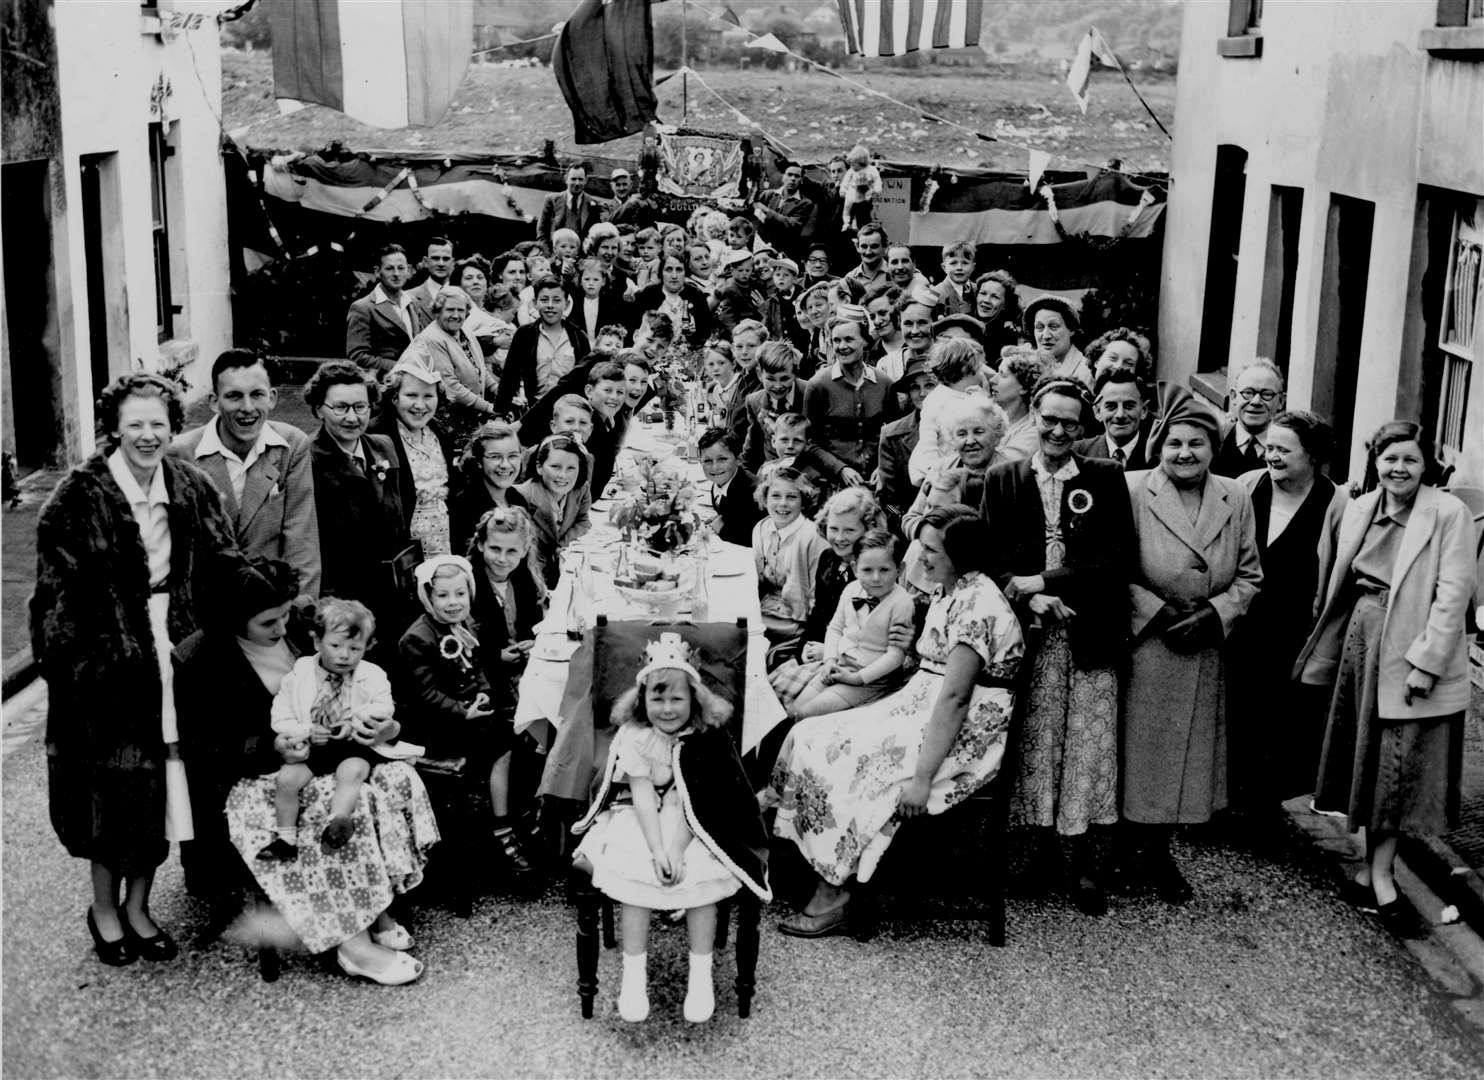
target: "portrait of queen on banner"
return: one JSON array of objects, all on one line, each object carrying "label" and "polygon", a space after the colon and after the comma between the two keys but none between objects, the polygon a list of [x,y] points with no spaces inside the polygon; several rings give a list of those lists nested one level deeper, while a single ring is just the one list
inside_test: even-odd
[{"label": "portrait of queen on banner", "polygon": [[716,198],[734,198],[738,196],[743,160],[740,138],[734,137],[666,131],[662,126],[659,130],[660,141],[661,175],[657,185],[666,194]]}]

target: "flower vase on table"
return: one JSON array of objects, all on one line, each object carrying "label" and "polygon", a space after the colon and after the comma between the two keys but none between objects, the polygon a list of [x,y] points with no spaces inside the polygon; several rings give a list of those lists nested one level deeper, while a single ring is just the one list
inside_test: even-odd
[{"label": "flower vase on table", "polygon": [[696,568],[689,546],[699,538],[704,543],[704,533],[694,506],[694,489],[684,478],[657,467],[651,470],[640,489],[613,508],[609,519],[621,529],[622,544],[615,566],[615,588],[626,601],[641,606],[658,616],[674,616],[691,597],[695,590]]}]

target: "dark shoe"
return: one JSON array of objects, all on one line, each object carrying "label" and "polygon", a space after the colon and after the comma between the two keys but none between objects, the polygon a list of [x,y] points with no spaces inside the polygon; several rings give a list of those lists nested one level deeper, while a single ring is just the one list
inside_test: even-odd
[{"label": "dark shoe", "polygon": [[1377,906],[1376,911],[1383,926],[1394,935],[1405,940],[1416,940],[1424,938],[1428,935],[1428,929],[1410,904],[1399,896],[1389,903]]},{"label": "dark shoe", "polygon": [[135,948],[135,944],[128,931],[127,924],[124,924],[124,936],[113,942],[106,941],[102,936],[96,923],[90,906],[86,918],[86,923],[94,944],[94,950],[99,960],[109,966],[120,967],[132,964],[138,957]]},{"label": "dark shoe", "polygon": [[142,937],[125,922],[126,933],[131,940],[137,955],[147,961],[154,962],[163,962],[175,959],[179,953],[178,944],[162,929],[154,936],[147,938]]},{"label": "dark shoe", "polygon": [[1371,886],[1362,884],[1352,878],[1347,877],[1341,887],[1341,897],[1348,904],[1359,910],[1367,912],[1376,912],[1379,906]]},{"label": "dark shoe", "polygon": [[1093,917],[1101,917],[1107,913],[1107,898],[1101,887],[1089,877],[1084,875],[1068,881],[1067,885],[1068,893],[1074,904],[1083,914]]},{"label": "dark shoe", "polygon": [[1160,899],[1173,906],[1181,906],[1189,902],[1194,896],[1194,891],[1171,858],[1166,855],[1163,859],[1156,859],[1151,867],[1152,878],[1155,890]]},{"label": "dark shoe", "polygon": [[517,875],[529,874],[533,869],[533,865],[525,854],[519,837],[515,831],[508,827],[494,829],[494,837],[510,870]]},{"label": "dark shoe", "polygon": [[817,938],[844,932],[848,919],[848,903],[823,914],[811,916],[801,911],[786,918],[779,923],[779,931],[786,935],[805,938]]},{"label": "dark shoe", "polygon": [[327,848],[336,849],[344,847],[355,833],[355,821],[349,817],[343,816],[338,816],[331,819],[321,835],[322,844]]},{"label": "dark shoe", "polygon": [[298,848],[281,837],[277,837],[257,853],[256,859],[266,861],[293,861],[297,859]]}]

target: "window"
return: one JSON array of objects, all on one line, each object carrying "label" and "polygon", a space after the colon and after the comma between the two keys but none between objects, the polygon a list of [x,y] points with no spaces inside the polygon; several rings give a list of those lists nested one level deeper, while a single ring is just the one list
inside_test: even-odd
[{"label": "window", "polygon": [[1245,196],[1247,152],[1239,146],[1223,144],[1217,147],[1215,174],[1212,192],[1211,219],[1207,253],[1206,282],[1197,368],[1198,372],[1214,372],[1227,367],[1233,321],[1239,252]]},{"label": "window", "polygon": [[1443,27],[1466,26],[1484,19],[1484,0],[1437,0],[1436,26]]},{"label": "window", "polygon": [[1484,260],[1484,200],[1457,211],[1454,217],[1448,253],[1438,343],[1442,356],[1438,383],[1439,395],[1434,431],[1437,443],[1461,450],[1463,445],[1464,419],[1472,367],[1477,356],[1480,342],[1479,317],[1481,313],[1481,264]]},{"label": "window", "polygon": [[1358,366],[1365,321],[1375,203],[1333,193],[1328,211],[1310,409],[1330,419],[1335,433],[1335,450],[1329,476],[1339,483],[1349,475],[1358,387]]},{"label": "window", "polygon": [[151,188],[151,213],[157,317],[157,337],[162,342],[174,337],[174,316],[178,309],[172,305],[170,262],[170,243],[167,212],[168,192],[166,176],[166,161],[173,153],[163,123],[149,124],[149,145]]},{"label": "window", "polygon": [[1229,0],[1227,36],[1218,40],[1218,55],[1226,57],[1241,57],[1256,58],[1262,55],[1262,35],[1260,31],[1263,0]]},{"label": "window", "polygon": [[1273,185],[1271,192],[1268,220],[1268,230],[1259,324],[1257,354],[1271,359],[1287,376],[1290,356],[1295,286],[1299,256],[1298,240],[1302,219],[1303,190],[1298,188]]}]

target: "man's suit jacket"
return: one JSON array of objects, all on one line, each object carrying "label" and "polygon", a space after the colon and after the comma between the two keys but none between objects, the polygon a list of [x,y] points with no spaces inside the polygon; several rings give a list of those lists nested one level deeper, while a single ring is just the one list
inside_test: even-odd
[{"label": "man's suit jacket", "polygon": [[[1147,458],[1148,438],[1153,421],[1147,418],[1140,428],[1139,436],[1133,451],[1124,465],[1124,469],[1129,472],[1147,469],[1154,465]],[[1113,460],[1104,434],[1099,434],[1073,443],[1073,452],[1080,456],[1096,459]]]},{"label": "man's suit jacket", "polygon": [[802,249],[806,235],[812,227],[816,210],[814,202],[800,191],[794,195],[786,195],[781,188],[766,192],[756,204],[763,209],[763,218],[759,225],[759,232],[765,241],[780,251],[795,255]]},{"label": "man's suit jacket", "polygon": [[317,598],[321,582],[321,555],[311,456],[311,439],[293,425],[269,420],[270,425],[290,445],[268,446],[247,471],[241,503],[235,498],[225,459],[216,453],[199,459],[194,456],[205,431],[204,426],[183,433],[175,438],[169,451],[172,456],[196,465],[212,480],[233,523],[239,545],[250,556],[286,561],[295,569],[301,594]]},{"label": "man's suit jacket", "polygon": [[577,232],[579,238],[585,238],[591,226],[606,219],[606,205],[585,192],[579,198],[575,214],[569,209],[566,190],[547,195],[540,212],[537,224],[537,238],[550,246],[553,232],[561,228],[570,228]]},{"label": "man's suit jacket", "polygon": [[1249,450],[1255,451],[1255,456],[1245,454],[1238,448],[1237,434],[1240,424],[1234,424],[1223,438],[1210,467],[1211,473],[1230,478],[1235,478],[1251,470],[1264,467],[1264,452],[1249,443]]},{"label": "man's suit jacket", "polygon": [[908,471],[908,461],[918,441],[920,432],[918,410],[913,410],[910,414],[883,426],[880,433],[878,463],[875,487],[878,502],[894,528],[900,529],[902,515],[912,506],[918,491],[911,483]]},{"label": "man's suit jacket", "polygon": [[409,304],[408,313],[414,332],[409,335],[397,312],[397,305],[389,300],[376,303],[372,293],[350,304],[347,315],[346,357],[363,368],[381,374],[388,372],[410,343],[413,337],[427,325],[426,312],[416,303]]}]

